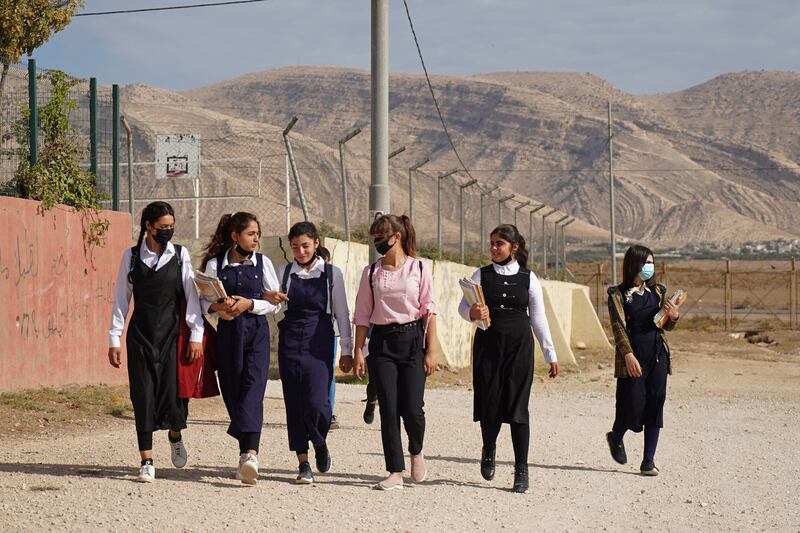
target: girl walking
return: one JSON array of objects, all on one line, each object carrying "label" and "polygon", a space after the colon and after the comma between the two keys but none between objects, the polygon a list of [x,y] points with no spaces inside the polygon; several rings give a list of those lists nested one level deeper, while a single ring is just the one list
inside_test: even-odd
[{"label": "girl walking", "polygon": [[424,395],[426,377],[432,374],[436,367],[434,355],[438,348],[431,272],[416,256],[415,230],[408,216],[384,215],[374,221],[370,228],[370,234],[374,239],[376,249],[383,257],[363,270],[354,315],[356,330],[354,358],[342,357],[339,364],[346,373],[352,365],[355,376],[362,378],[365,372],[364,344],[368,329],[372,328],[369,344],[369,366],[370,380],[376,387],[381,418],[381,431],[386,468],[390,475],[373,487],[379,490],[402,489],[405,466],[400,429],[401,417],[408,436],[412,481],[423,482],[427,476],[423,450],[425,428]]},{"label": "girl walking", "polygon": [[217,329],[217,366],[221,391],[230,419],[227,433],[237,440],[239,445],[239,464],[236,477],[248,485],[255,485],[258,477],[258,454],[263,421],[263,404],[269,366],[269,331],[266,315],[275,311],[277,307],[261,297],[264,292],[278,290],[278,283],[272,263],[266,256],[256,252],[261,234],[260,225],[255,215],[243,211],[221,217],[214,235],[204,250],[202,267],[207,275],[219,277],[229,298],[221,302],[201,301],[206,313],[223,312],[231,320],[220,320]]},{"label": "girl walking", "polygon": [[311,222],[301,222],[292,226],[288,235],[294,260],[278,268],[278,276],[281,281],[280,294],[269,296],[273,303],[285,302],[286,309],[283,320],[279,321],[279,366],[285,402],[289,448],[297,454],[298,466],[297,484],[313,484],[313,474],[308,460],[309,440],[314,447],[317,472],[326,473],[331,467],[331,459],[326,440],[332,417],[332,405],[330,397],[333,375],[334,341],[334,324],[339,328],[342,355],[352,357],[352,334],[343,276],[340,269],[326,262],[319,256],[320,238],[316,227]]},{"label": "girl walking", "polygon": [[469,321],[491,319],[488,330],[477,329],[473,344],[474,421],[480,422],[483,444],[481,459],[481,473],[485,480],[493,480],[495,473],[496,439],[504,422],[510,425],[515,461],[513,492],[525,493],[528,489],[528,454],[530,437],[529,404],[533,376],[534,346],[531,328],[543,349],[545,361],[550,364],[549,377],[556,378],[560,371],[546,316],[542,288],[535,274],[527,269],[528,251],[523,237],[514,225],[502,224],[490,233],[490,252],[493,263],[474,271],[472,282],[481,285],[486,303],[469,306],[463,298],[458,309],[463,318]]},{"label": "girl walking", "polygon": [[[623,439],[628,430],[639,433],[644,429],[644,456],[640,468],[641,475],[655,476],[660,473],[654,462],[660,431],[663,426],[663,409],[666,398],[667,375],[671,373],[671,357],[664,330],[673,330],[680,315],[678,307],[666,298],[666,287],[657,283],[654,277],[655,269],[653,252],[649,248],[639,245],[632,245],[626,252],[623,262],[623,283],[608,289],[608,308],[615,340],[616,413],[613,428],[606,436],[612,459],[621,464],[628,462]],[[668,319],[663,330],[656,326],[654,318],[661,308],[665,309]]]},{"label": "girl walking", "polygon": [[[111,365],[117,368],[121,365],[121,339],[132,295],[135,303],[126,337],[127,359],[131,401],[133,406],[141,464],[137,480],[143,482],[152,482],[156,478],[152,449],[153,431],[168,430],[172,462],[175,467],[182,468],[187,463],[188,455],[180,432],[185,429],[188,415],[188,399],[178,398],[178,377],[177,342],[181,319],[191,328],[188,357],[191,362],[202,356],[203,321],[198,298],[193,281],[193,271],[189,254],[184,248],[171,243],[175,221],[173,208],[165,202],[154,202],[144,207],[140,222],[140,232],[137,245],[124,251],[118,272],[109,338],[108,358]],[[181,317],[181,304],[185,299],[186,315]]]}]

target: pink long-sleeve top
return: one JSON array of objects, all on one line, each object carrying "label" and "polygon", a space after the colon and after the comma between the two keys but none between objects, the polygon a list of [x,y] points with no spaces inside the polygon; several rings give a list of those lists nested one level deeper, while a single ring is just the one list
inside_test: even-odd
[{"label": "pink long-sleeve top", "polygon": [[373,275],[374,303],[369,281],[370,266],[365,267],[362,273],[355,306],[353,323],[357,326],[383,325],[392,323],[405,324],[435,314],[431,268],[424,263],[420,272],[420,259],[408,257],[405,262],[397,271],[385,271],[382,266],[382,258],[378,260]]}]

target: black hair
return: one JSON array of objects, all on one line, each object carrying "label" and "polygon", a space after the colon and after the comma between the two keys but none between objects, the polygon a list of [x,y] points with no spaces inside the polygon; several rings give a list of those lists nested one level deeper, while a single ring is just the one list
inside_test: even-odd
[{"label": "black hair", "polygon": [[219,221],[216,229],[209,242],[203,249],[204,253],[201,268],[204,269],[210,259],[216,257],[221,253],[230,248],[234,245],[231,235],[232,232],[240,233],[246,229],[252,221],[258,225],[260,235],[261,230],[260,224],[255,214],[244,212],[237,212],[232,214],[226,214],[221,217]]},{"label": "black hair", "polygon": [[330,251],[325,247],[320,245],[317,249],[317,254],[322,260],[326,262],[326,263],[331,262],[332,258]]},{"label": "black hair", "polygon": [[515,225],[509,224],[501,224],[490,232],[490,237],[493,235],[497,235],[511,244],[517,244],[518,248],[514,256],[515,259],[520,266],[527,269],[527,265],[529,253],[526,247],[526,241]]},{"label": "black hair", "polygon": [[290,242],[294,239],[301,236],[306,236],[313,240],[319,240],[320,238],[317,228],[312,222],[304,221],[293,224],[287,236]]},{"label": "black hair", "polygon": [[152,225],[162,217],[168,215],[174,217],[174,211],[172,207],[169,203],[161,201],[156,201],[147,205],[143,210],[141,214],[140,225],[140,232],[135,250],[138,253],[147,231],[146,224],[148,222]]},{"label": "black hair", "polygon": [[[654,257],[652,250],[647,247],[642,245],[634,244],[628,248],[624,256],[622,270],[623,280],[620,286],[621,290],[625,291],[635,286],[635,280],[650,255]],[[648,287],[652,287],[657,284],[655,275],[645,282]]]},{"label": "black hair", "polygon": [[389,214],[378,217],[371,225],[369,231],[370,235],[380,237],[399,233],[402,247],[406,256],[416,257],[417,252],[416,247],[416,236],[414,227],[409,217],[405,215],[396,215]]}]

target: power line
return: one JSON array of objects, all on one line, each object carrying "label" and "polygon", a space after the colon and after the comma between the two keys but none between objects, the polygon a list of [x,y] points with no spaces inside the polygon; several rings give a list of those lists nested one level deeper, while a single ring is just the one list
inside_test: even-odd
[{"label": "power line", "polygon": [[435,94],[424,60],[411,17],[408,5],[407,0],[403,0],[404,5],[411,31],[425,77],[433,102],[442,125],[444,132],[453,151],[458,161],[471,180],[473,178],[463,161],[451,137],[447,127]]},{"label": "power line", "polygon": [[122,10],[94,12],[78,13],[74,15],[75,17],[109,15],[138,13],[164,11],[192,9],[197,8],[212,7],[242,4],[259,3],[269,1],[267,0],[231,0],[227,1],[198,4],[156,7],[152,8],[145,8]]}]

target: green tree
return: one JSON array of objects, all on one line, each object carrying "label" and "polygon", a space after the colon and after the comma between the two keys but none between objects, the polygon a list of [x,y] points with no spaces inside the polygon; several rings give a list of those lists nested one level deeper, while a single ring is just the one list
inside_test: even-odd
[{"label": "green tree", "polygon": [[23,54],[31,55],[34,50],[49,40],[52,34],[64,29],[70,22],[77,8],[83,6],[83,0],[1,0],[0,5],[0,62],[2,62],[2,71],[0,75],[0,139],[2,139],[2,106],[6,77],[11,64],[19,62]]}]

